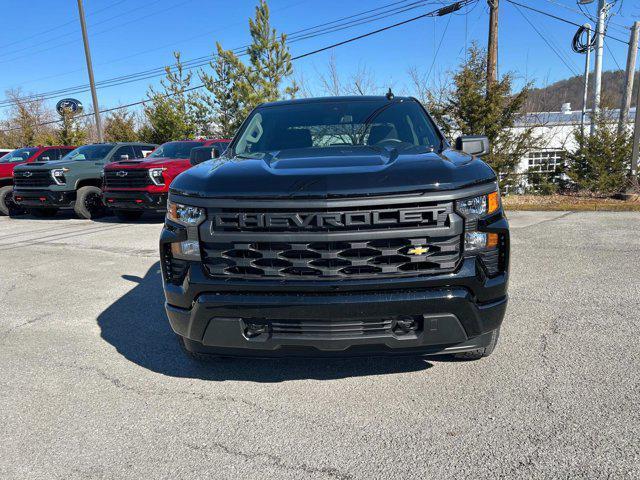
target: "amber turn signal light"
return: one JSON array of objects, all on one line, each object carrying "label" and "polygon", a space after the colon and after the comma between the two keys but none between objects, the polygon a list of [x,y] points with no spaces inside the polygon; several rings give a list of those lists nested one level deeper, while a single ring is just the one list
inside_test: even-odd
[{"label": "amber turn signal light", "polygon": [[488,202],[487,207],[487,213],[490,214],[496,212],[499,208],[499,195],[497,191],[489,194],[487,197]]},{"label": "amber turn signal light", "polygon": [[490,249],[492,248],[496,248],[498,245],[499,238],[498,234],[494,233],[489,233],[487,237],[487,239],[486,248]]}]

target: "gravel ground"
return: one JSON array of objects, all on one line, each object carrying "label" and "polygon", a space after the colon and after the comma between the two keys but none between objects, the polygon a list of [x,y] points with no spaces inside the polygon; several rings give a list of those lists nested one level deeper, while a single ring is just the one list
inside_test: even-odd
[{"label": "gravel ground", "polygon": [[155,220],[134,224],[84,221],[65,216],[52,220],[0,218],[0,479],[197,478],[288,479],[491,478],[640,478],[640,351],[635,333],[640,325],[640,213],[517,212],[510,215],[513,239],[511,300],[498,348],[492,357],[469,363],[414,358],[299,361],[291,360],[223,360],[202,366],[182,355],[164,316],[156,244],[161,225]]}]

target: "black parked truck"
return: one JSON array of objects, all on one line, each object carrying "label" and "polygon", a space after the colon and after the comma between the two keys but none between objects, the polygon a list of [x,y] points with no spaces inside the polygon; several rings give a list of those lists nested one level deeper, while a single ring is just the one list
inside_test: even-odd
[{"label": "black parked truck", "polygon": [[402,354],[418,355],[451,354],[468,360],[488,356],[495,348],[507,304],[509,230],[499,197],[496,173],[478,157],[489,151],[486,137],[459,137],[453,149],[417,100],[390,96],[382,97],[342,97],[285,101],[260,105],[249,115],[226,152],[179,175],[171,184],[167,217],[159,242],[167,313],[171,325],[186,351],[194,356],[334,356]]}]

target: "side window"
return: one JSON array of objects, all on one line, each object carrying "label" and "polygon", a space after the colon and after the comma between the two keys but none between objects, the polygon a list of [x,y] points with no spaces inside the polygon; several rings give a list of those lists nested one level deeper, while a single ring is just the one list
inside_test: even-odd
[{"label": "side window", "polygon": [[116,161],[123,160],[122,156],[127,156],[127,159],[131,159],[136,158],[136,155],[133,148],[130,146],[123,146],[119,148],[118,148],[113,156],[112,155],[111,161]]},{"label": "side window", "polygon": [[59,151],[58,149],[48,149],[44,151],[37,157],[36,161],[50,161],[57,160],[60,158]]},{"label": "side window", "polygon": [[157,147],[154,145],[147,145],[142,147],[143,158],[145,158],[151,154]]},{"label": "side window", "polygon": [[65,149],[60,149],[60,158],[61,158],[70,152],[74,150],[73,148],[63,148]]}]

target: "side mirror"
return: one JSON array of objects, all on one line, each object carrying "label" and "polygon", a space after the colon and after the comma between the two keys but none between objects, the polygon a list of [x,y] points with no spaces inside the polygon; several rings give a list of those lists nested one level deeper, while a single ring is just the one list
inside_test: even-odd
[{"label": "side mirror", "polygon": [[123,161],[129,160],[129,156],[128,154],[124,154],[119,156],[120,160],[125,160]]},{"label": "side mirror", "polygon": [[215,154],[216,149],[211,146],[206,146],[202,147],[195,147],[191,149],[190,156],[190,164],[193,166],[197,165],[213,158],[217,158]]},{"label": "side mirror", "polygon": [[471,155],[478,156],[483,156],[489,153],[489,141],[486,136],[474,135],[464,135],[457,138],[455,144],[455,149]]}]

